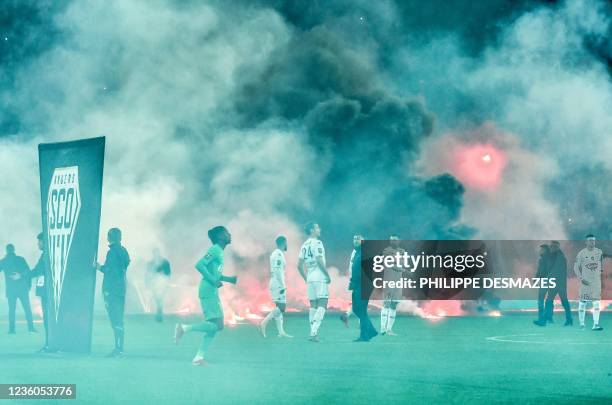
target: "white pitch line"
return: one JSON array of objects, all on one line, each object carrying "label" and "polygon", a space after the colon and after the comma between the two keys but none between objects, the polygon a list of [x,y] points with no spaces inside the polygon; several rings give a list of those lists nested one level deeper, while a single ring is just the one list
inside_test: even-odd
[{"label": "white pitch line", "polygon": [[491,341],[503,342],[516,343],[521,343],[544,344],[552,344],[575,345],[593,345],[612,344],[612,342],[571,342],[559,341],[561,342],[549,341],[526,340],[508,339],[511,338],[516,337],[539,336],[543,336],[539,334],[516,334],[514,335],[504,335],[498,336],[486,337],[486,340]]}]

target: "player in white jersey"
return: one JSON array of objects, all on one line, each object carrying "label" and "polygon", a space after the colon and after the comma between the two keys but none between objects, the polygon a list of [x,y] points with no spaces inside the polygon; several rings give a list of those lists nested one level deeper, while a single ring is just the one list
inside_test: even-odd
[{"label": "player in white jersey", "polygon": [[292,336],[286,333],[284,329],[284,321],[283,314],[286,308],[286,296],[285,267],[286,263],[284,254],[287,250],[287,239],[283,236],[279,236],[275,241],[277,247],[270,256],[270,276],[269,287],[272,299],[277,307],[265,317],[259,326],[259,330],[263,337],[267,337],[266,332],[267,325],[273,317],[275,320],[279,337],[284,337],[291,338]]},{"label": "player in white jersey", "polygon": [[[392,329],[396,318],[397,306],[402,298],[402,290],[397,288],[387,288],[383,290],[383,307],[381,311],[381,326],[380,331],[382,335],[396,336]],[[393,233],[390,237],[390,246],[384,249],[383,254],[393,256],[398,253],[403,254],[405,251],[400,245],[399,237]],[[386,268],[384,274],[384,281],[400,281],[402,274],[402,270],[398,268]]]},{"label": "player in white jersey", "polygon": [[604,255],[601,249],[595,247],[596,239],[592,234],[586,235],[586,248],[582,249],[577,255],[574,267],[574,272],[581,282],[580,289],[579,314],[580,328],[584,330],[585,324],[585,316],[587,303],[592,301],[593,307],[593,325],[592,330],[597,331],[604,330],[599,324],[601,305],[601,279],[603,268],[603,261]]},{"label": "player in white jersey", "polygon": [[319,239],[321,231],[318,224],[311,222],[305,225],[305,233],[309,236],[300,249],[298,264],[298,271],[307,284],[308,298],[310,302],[309,321],[310,319],[310,341],[319,342],[318,335],[318,331],[325,314],[329,296],[328,293],[328,285],[330,282],[330,277],[326,269],[325,255],[325,251],[322,243]]}]

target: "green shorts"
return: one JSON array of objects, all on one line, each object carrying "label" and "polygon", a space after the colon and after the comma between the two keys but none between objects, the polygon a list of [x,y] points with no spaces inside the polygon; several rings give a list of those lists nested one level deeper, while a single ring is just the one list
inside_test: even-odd
[{"label": "green shorts", "polygon": [[206,320],[219,319],[223,320],[224,316],[223,309],[221,305],[220,300],[218,296],[212,296],[208,297],[200,297],[200,301],[203,312]]}]

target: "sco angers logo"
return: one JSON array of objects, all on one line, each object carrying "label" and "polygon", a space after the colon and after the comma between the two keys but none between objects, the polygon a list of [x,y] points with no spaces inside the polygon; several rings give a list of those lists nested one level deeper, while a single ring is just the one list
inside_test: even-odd
[{"label": "sco angers logo", "polygon": [[57,322],[64,278],[67,270],[67,262],[80,212],[81,206],[79,187],[79,177],[78,166],[55,168],[49,188],[47,203],[47,216],[48,248],[50,263],[55,310],[55,317]]}]

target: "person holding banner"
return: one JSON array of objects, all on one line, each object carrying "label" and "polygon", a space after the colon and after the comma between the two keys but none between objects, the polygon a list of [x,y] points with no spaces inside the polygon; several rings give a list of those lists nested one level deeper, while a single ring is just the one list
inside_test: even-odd
[{"label": "person holding banner", "polygon": [[45,339],[43,348],[39,350],[39,353],[47,353],[51,351],[48,345],[48,319],[47,296],[45,288],[45,267],[46,253],[44,247],[43,233],[39,233],[37,236],[37,245],[41,253],[35,266],[32,270],[30,276],[37,279],[36,284],[36,295],[40,298],[42,311],[43,323],[45,331]]},{"label": "person holding banner", "polygon": [[30,269],[27,263],[23,257],[16,255],[13,243],[6,246],[6,256],[0,262],[0,272],[4,270],[5,276],[6,296],[8,301],[9,313],[9,334],[15,334],[15,315],[17,299],[21,302],[26,317],[29,333],[36,333],[33,323],[31,308],[29,298],[29,291],[31,286]]},{"label": "person holding banner", "polygon": [[231,233],[223,226],[216,226],[208,231],[208,236],[213,244],[208,250],[204,257],[198,261],[195,267],[202,276],[199,286],[199,296],[201,305],[205,318],[203,322],[196,324],[176,324],[174,340],[177,345],[184,333],[197,331],[204,333],[202,342],[192,362],[193,366],[207,366],[204,358],[217,332],[224,328],[224,315],[218,292],[218,288],[222,287],[222,282],[236,283],[237,276],[223,276],[224,248],[231,243]]},{"label": "person holding banner", "polygon": [[111,228],[108,232],[107,237],[109,248],[103,265],[97,265],[97,269],[104,274],[102,289],[106,308],[113,331],[114,335],[114,350],[106,356],[108,357],[122,357],[124,349],[124,322],[123,324],[126,288],[126,273],[130,262],[130,258],[127,250],[121,245],[122,235],[120,229],[116,228]]}]

